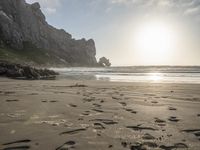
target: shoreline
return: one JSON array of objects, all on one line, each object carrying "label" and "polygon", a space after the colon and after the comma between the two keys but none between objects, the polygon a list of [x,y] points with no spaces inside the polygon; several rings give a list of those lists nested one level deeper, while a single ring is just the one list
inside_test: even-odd
[{"label": "shoreline", "polygon": [[102,80],[114,82],[145,82],[158,83],[156,82],[163,83],[196,83],[200,84],[200,75],[199,70],[200,69],[191,67],[192,68],[184,67],[183,68],[177,67],[164,68],[162,67],[128,67],[121,67],[117,68],[112,67],[108,68],[65,68],[59,69],[53,68],[54,71],[58,71],[60,74],[59,78],[78,79],[76,80],[83,79]]},{"label": "shoreline", "polygon": [[34,150],[38,149],[59,150],[63,149],[92,150],[112,149],[116,150],[149,149],[163,150],[171,147],[173,149],[184,149],[199,150],[200,146],[199,139],[200,127],[200,84],[153,83],[129,83],[83,80],[85,81],[72,80],[20,80],[0,78],[0,97],[1,101],[0,110],[0,149],[12,148],[17,146],[26,149]]}]

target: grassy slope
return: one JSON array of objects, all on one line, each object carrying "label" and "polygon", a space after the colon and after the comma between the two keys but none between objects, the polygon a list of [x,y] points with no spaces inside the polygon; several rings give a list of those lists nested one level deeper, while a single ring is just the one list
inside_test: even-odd
[{"label": "grassy slope", "polygon": [[52,66],[67,65],[58,58],[49,52],[48,51],[35,48],[35,47],[28,44],[25,44],[25,48],[22,50],[15,50],[10,48],[4,47],[0,47],[0,60],[6,60],[10,62],[20,63],[21,64],[26,64],[38,66]]}]

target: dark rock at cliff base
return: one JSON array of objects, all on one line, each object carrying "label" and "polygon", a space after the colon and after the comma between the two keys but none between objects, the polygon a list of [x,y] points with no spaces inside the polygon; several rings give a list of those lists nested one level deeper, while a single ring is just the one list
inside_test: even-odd
[{"label": "dark rock at cliff base", "polygon": [[98,62],[100,66],[106,67],[104,66],[110,67],[111,65],[110,61],[108,61],[110,60],[105,57],[101,57],[99,60],[99,62]]},{"label": "dark rock at cliff base", "polygon": [[[73,39],[71,35],[62,29],[57,29],[47,23],[45,17],[40,8],[40,4],[38,3],[29,4],[24,1],[26,0],[0,0],[0,46],[2,45],[14,49],[17,54],[20,50],[24,49],[28,51],[30,49],[26,49],[25,43],[30,43],[40,50],[45,50],[45,56],[50,58],[46,60],[46,64],[50,65],[54,65],[58,63],[71,65],[76,66],[96,66],[97,62],[95,57],[96,53],[95,43],[92,39],[88,40],[84,39],[77,40]],[[51,57],[56,58],[56,63],[51,61]],[[36,60],[28,60],[33,62]]]},{"label": "dark rock at cliff base", "polygon": [[40,79],[53,79],[59,74],[51,70],[45,69],[38,69],[28,66],[24,66],[19,64],[9,63],[4,61],[0,61],[0,76],[2,76],[17,79],[29,79],[33,80]]}]

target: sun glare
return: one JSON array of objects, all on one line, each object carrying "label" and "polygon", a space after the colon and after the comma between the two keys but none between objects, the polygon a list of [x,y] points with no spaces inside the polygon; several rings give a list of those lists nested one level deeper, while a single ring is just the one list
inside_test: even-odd
[{"label": "sun glare", "polygon": [[163,64],[168,61],[170,60],[171,54],[173,49],[175,45],[175,41],[174,34],[171,28],[166,24],[158,22],[154,22],[152,23],[147,23],[142,26],[141,25],[139,29],[137,29],[134,40],[134,46],[138,56],[140,60],[147,64],[148,65],[156,64],[157,65]]},{"label": "sun glare", "polygon": [[149,74],[149,78],[148,78],[150,81],[157,82],[162,80],[163,78],[162,79],[162,74],[160,73],[149,73],[148,76]]}]

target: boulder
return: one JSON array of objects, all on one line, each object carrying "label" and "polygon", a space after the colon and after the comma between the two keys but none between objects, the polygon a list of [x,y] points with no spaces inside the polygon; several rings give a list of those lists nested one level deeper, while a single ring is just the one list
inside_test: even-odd
[{"label": "boulder", "polygon": [[4,67],[0,67],[0,75],[4,75],[6,73],[6,69]]},{"label": "boulder", "polygon": [[17,79],[30,79],[34,80],[43,79],[50,79],[54,78],[59,74],[53,71],[54,70],[42,69],[38,69],[28,66],[6,62],[4,61],[5,62],[0,62],[0,76],[2,76]]}]

